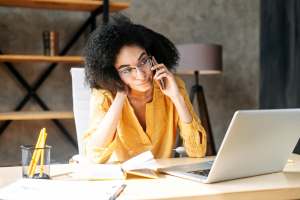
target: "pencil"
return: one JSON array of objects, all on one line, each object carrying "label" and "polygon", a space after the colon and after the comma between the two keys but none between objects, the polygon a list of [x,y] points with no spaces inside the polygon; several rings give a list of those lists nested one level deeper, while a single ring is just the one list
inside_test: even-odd
[{"label": "pencil", "polygon": [[116,200],[119,196],[124,190],[126,186],[126,184],[122,184],[122,185],[118,187],[114,194],[112,194],[109,198],[109,200]]},{"label": "pencil", "polygon": [[35,146],[35,148],[34,152],[32,156],[32,158],[29,165],[28,169],[27,174],[30,175],[32,170],[34,160],[35,160],[37,153],[36,149],[38,148],[41,142],[43,130],[43,128],[40,132],[37,142]]},{"label": "pencil", "polygon": [[41,149],[39,148],[42,148],[44,142],[43,138],[46,138],[44,137],[45,131],[45,129],[42,129],[41,138],[41,139],[35,150],[36,154],[35,155],[32,159],[32,164],[30,170],[29,177],[33,177],[34,175],[35,170],[36,172],[36,167],[38,162],[40,158],[41,153]]},{"label": "pencil", "polygon": [[41,154],[41,147],[42,149],[45,144],[45,142],[47,135],[46,130],[44,127],[40,132],[40,134],[36,145],[35,148],[31,161],[29,166],[28,173],[29,177],[33,177],[34,173],[36,169],[36,166],[40,158]]},{"label": "pencil", "polygon": [[47,134],[45,129],[43,136],[43,140],[42,140],[43,142],[41,147],[42,149],[41,148],[41,153],[40,168],[40,172],[39,177],[42,177],[43,176],[44,168],[44,147],[45,149]]},{"label": "pencil", "polygon": [[38,147],[39,148],[35,150],[37,150],[36,158],[32,161],[34,161],[33,163],[31,172],[30,177],[32,177],[33,176],[35,171],[36,171],[37,164],[42,154],[44,146],[45,146],[46,138],[47,136],[46,129],[44,129],[42,135],[41,141]]}]

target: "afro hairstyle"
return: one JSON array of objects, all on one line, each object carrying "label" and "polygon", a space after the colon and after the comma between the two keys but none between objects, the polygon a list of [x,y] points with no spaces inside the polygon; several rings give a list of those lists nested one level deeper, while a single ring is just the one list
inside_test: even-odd
[{"label": "afro hairstyle", "polygon": [[142,25],[132,23],[130,19],[123,15],[119,14],[111,17],[109,22],[99,27],[92,32],[87,42],[84,50],[85,78],[90,88],[101,89],[106,89],[113,93],[120,91],[124,91],[125,86],[114,66],[119,52],[122,47],[132,45],[136,45],[144,49],[150,55],[154,56],[159,63],[164,63],[168,69],[173,69],[177,64],[179,57],[178,51],[173,43],[163,35],[152,30]]}]

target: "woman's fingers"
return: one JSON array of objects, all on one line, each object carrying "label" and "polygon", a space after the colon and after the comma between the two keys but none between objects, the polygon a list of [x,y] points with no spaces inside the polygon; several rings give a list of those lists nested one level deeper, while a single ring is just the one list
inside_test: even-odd
[{"label": "woman's fingers", "polygon": [[[173,82],[172,81],[172,74],[164,64],[157,64],[157,63],[154,57],[153,58],[153,64],[154,64],[151,68],[152,71],[155,71],[155,74],[153,78],[154,80],[158,81],[161,88],[161,89],[165,90],[166,88],[166,84],[170,84],[169,81]],[[159,83],[162,82],[164,83]],[[166,83],[167,82],[169,83]]]},{"label": "woman's fingers", "polygon": [[164,64],[158,64],[151,67],[151,69],[152,71],[157,70],[161,68],[166,68]]},{"label": "woman's fingers", "polygon": [[168,72],[164,70],[159,70],[161,71],[157,71],[154,76],[154,78],[159,77],[157,76],[161,76],[160,75],[165,73],[166,74],[170,74]]},{"label": "woman's fingers", "polygon": [[160,74],[165,72],[168,73],[167,69],[165,68],[158,68],[160,69],[156,70],[155,74]]},{"label": "woman's fingers", "polygon": [[155,80],[159,80],[163,78],[168,78],[169,74],[165,73],[160,73],[162,74],[155,75],[154,78]]},{"label": "woman's fingers", "polygon": [[152,61],[154,65],[157,65],[158,63],[155,58],[156,57],[152,56]]}]

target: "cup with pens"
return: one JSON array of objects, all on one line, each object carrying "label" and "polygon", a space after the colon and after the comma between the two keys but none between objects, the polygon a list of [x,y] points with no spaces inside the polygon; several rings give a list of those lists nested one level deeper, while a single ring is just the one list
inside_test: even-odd
[{"label": "cup with pens", "polygon": [[22,170],[22,172],[23,178],[44,179],[50,179],[50,160],[51,146],[47,145],[46,144],[47,135],[46,130],[45,128],[41,129],[36,145],[21,145]]}]

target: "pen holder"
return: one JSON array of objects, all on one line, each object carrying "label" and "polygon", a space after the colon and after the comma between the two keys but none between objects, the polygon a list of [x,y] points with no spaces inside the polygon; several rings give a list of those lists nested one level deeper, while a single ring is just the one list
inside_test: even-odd
[{"label": "pen holder", "polygon": [[21,149],[22,169],[22,174],[23,178],[44,179],[50,179],[50,160],[51,146],[46,145],[44,148],[37,148],[36,149],[34,145],[21,145]]}]

